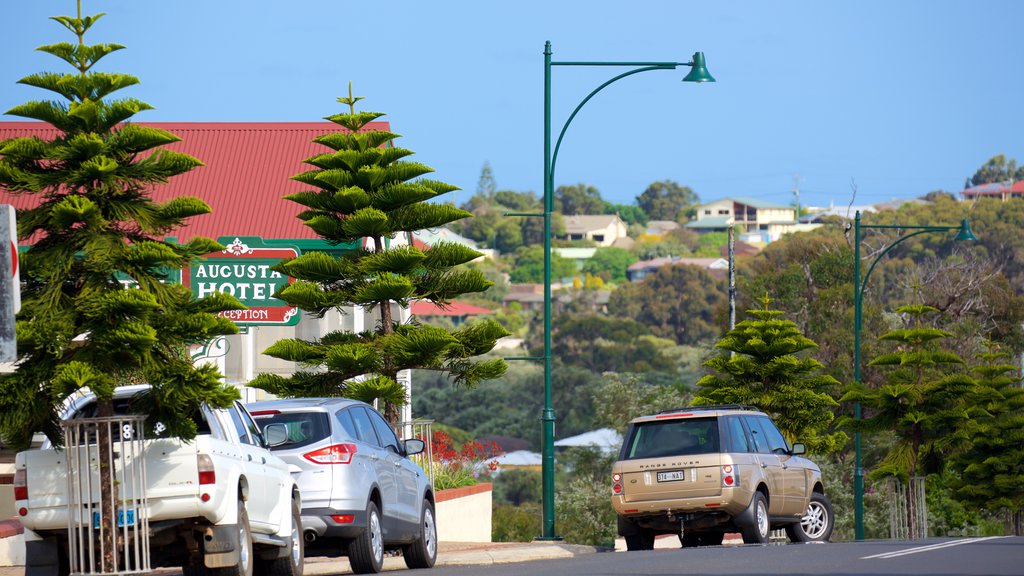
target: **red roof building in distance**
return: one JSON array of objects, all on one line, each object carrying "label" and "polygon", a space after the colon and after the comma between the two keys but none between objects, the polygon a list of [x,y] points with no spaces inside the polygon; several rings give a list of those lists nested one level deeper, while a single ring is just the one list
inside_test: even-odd
[{"label": "red roof building in distance", "polygon": [[[200,198],[211,207],[212,213],[191,218],[187,225],[169,233],[183,243],[196,235],[215,239],[226,236],[257,236],[264,239],[293,240],[302,248],[303,240],[323,241],[297,217],[304,207],[282,197],[311,188],[290,178],[313,168],[302,160],[331,150],[327,147],[311,141],[315,138],[329,132],[345,132],[344,128],[330,122],[272,122],[260,123],[210,122],[137,122],[142,126],[150,126],[171,132],[183,140],[166,146],[170,150],[194,156],[205,164],[153,188],[151,197],[157,202],[165,202],[175,197],[187,196]],[[61,133],[49,124],[36,122],[0,122],[0,140],[34,136],[50,140]],[[12,194],[0,187],[0,203],[8,203],[20,210],[38,205],[37,195]],[[366,129],[390,131],[389,122],[371,122]]]},{"label": "red roof building in distance", "polygon": [[492,313],[492,310],[457,301],[452,301],[446,306],[442,307],[428,301],[416,301],[411,303],[410,310],[413,315],[419,317],[441,316],[450,318],[457,323],[471,316],[475,316]]},{"label": "red roof building in distance", "polygon": [[1017,198],[1024,198],[1024,180],[1019,181],[1008,181],[985,184],[975,186],[964,189],[961,194],[965,200],[975,200],[981,198],[997,198],[1005,202],[1010,199]]}]

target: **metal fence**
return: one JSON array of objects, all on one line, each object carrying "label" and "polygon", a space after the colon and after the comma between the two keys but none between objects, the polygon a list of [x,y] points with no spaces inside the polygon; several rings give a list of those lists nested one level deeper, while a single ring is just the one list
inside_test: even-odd
[{"label": "metal fence", "polygon": [[[121,574],[149,574],[150,570],[149,528],[146,489],[144,418],[140,416],[116,416],[114,417],[75,419],[64,421],[68,515],[68,555],[71,575]],[[110,465],[110,481],[103,485],[101,472]],[[101,438],[110,441],[101,443]]]},{"label": "metal fence", "polygon": [[403,440],[408,439],[420,439],[424,441],[425,445],[424,451],[419,454],[409,457],[427,472],[431,487],[434,483],[434,461],[432,447],[432,428],[433,420],[414,420],[401,423],[398,428],[399,434]]},{"label": "metal fence", "polygon": [[890,538],[895,539],[920,539],[928,537],[928,512],[926,502],[925,478],[921,477],[912,477],[908,485],[903,483],[898,479],[894,478],[888,480],[888,488],[892,491],[893,499],[889,514]]}]

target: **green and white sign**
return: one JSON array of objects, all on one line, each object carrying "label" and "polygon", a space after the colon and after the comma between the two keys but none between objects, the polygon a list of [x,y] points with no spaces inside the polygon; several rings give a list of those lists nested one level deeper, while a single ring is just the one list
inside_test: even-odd
[{"label": "green and white sign", "polygon": [[220,316],[231,319],[240,325],[296,325],[300,319],[299,310],[272,296],[277,290],[295,280],[269,269],[283,259],[296,257],[299,251],[293,247],[268,246],[259,237],[230,237],[217,239],[226,246],[225,250],[206,255],[195,265],[185,270],[182,276],[183,283],[200,299],[217,291],[235,296],[247,309],[220,312]]}]

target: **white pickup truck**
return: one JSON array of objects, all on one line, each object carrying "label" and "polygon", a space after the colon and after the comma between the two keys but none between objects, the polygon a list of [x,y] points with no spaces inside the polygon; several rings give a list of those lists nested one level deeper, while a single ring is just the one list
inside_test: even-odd
[{"label": "white pickup truck", "polygon": [[[190,442],[169,438],[146,438],[144,442],[144,471],[145,503],[137,514],[140,526],[148,525],[150,566],[181,566],[185,575],[250,576],[254,571],[275,576],[301,576],[303,567],[300,493],[285,463],[270,452],[263,434],[240,402],[227,409],[203,409],[194,416],[199,434]],[[82,490],[68,481],[68,460],[98,470],[95,440],[91,444],[75,447],[71,441],[65,449],[55,449],[44,443],[43,448],[21,452],[16,457],[15,484],[15,508],[25,529],[26,551],[26,576],[63,575],[83,560],[69,560],[69,534],[77,540],[85,517],[91,512],[98,527],[98,487],[86,488],[87,513],[68,506]],[[65,419],[95,417],[95,398],[87,394],[73,402],[64,413]],[[145,391],[146,386],[119,387],[114,400],[115,414],[127,414],[133,397]],[[119,512],[117,535],[128,534],[125,525],[135,526],[136,511]],[[72,550],[96,544],[92,536]],[[130,487],[121,486],[122,493],[132,492]]]}]

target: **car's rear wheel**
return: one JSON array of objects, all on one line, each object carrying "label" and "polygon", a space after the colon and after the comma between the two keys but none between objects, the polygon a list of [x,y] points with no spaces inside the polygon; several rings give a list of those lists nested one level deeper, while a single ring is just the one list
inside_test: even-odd
[{"label": "car's rear wheel", "polygon": [[407,567],[411,569],[430,568],[435,564],[437,552],[437,532],[433,504],[428,500],[424,500],[421,513],[420,532],[418,539],[413,543],[403,547],[403,554]]},{"label": "car's rear wheel", "polygon": [[253,550],[250,526],[244,501],[239,498],[238,503],[236,539],[235,545],[239,553],[239,560],[236,565],[224,568],[208,569],[208,573],[212,576],[253,576]]},{"label": "car's rear wheel", "polygon": [[793,542],[824,542],[829,540],[834,526],[834,516],[829,497],[819,492],[814,492],[811,497],[806,514],[800,522],[786,526],[787,537]]},{"label": "car's rear wheel", "polygon": [[352,571],[358,574],[381,572],[383,564],[383,545],[380,513],[375,502],[370,501],[367,508],[367,522],[366,529],[356,538],[348,544],[348,556]]},{"label": "car's rear wheel", "polygon": [[755,492],[751,504],[753,516],[753,522],[750,526],[743,527],[742,532],[743,541],[747,544],[760,544],[767,543],[769,538],[770,528],[767,500],[762,492]]}]

